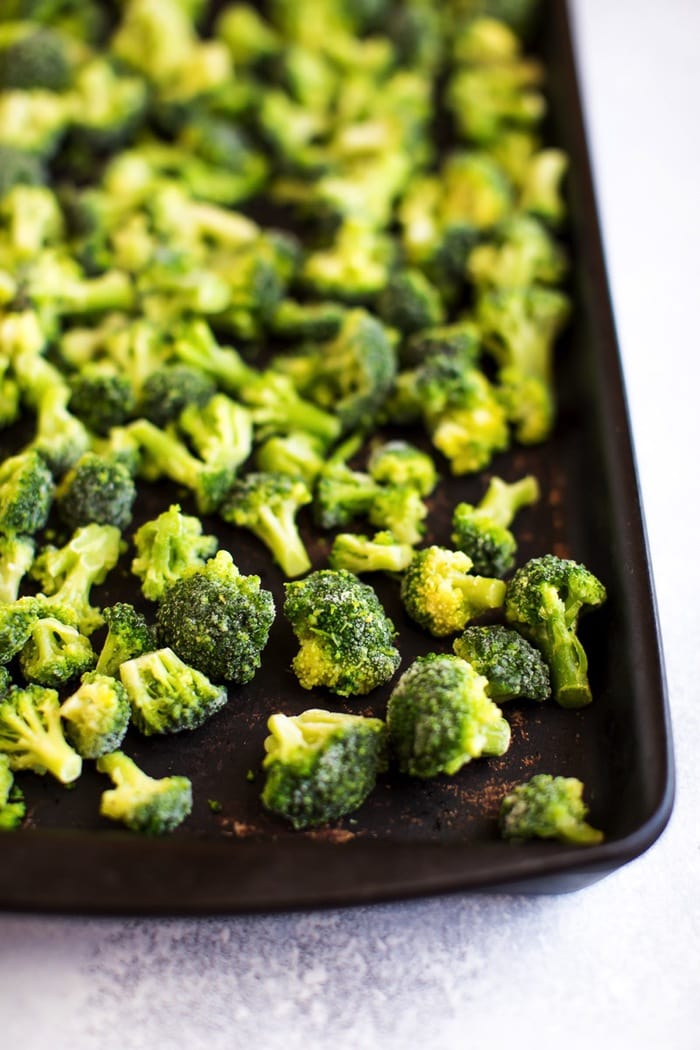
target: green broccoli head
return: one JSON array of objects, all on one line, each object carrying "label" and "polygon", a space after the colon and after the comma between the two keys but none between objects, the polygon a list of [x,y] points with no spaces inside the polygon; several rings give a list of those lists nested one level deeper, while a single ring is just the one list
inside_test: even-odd
[{"label": "green broccoli head", "polygon": [[73,530],[91,523],[110,525],[122,530],[128,525],[132,517],[132,509],[136,496],[136,488],[129,468],[122,459],[104,456],[93,452],[84,453],[70,470],[66,473],[57,488],[55,496],[58,514],[64,523]]},{"label": "green broccoli head", "polygon": [[296,517],[300,508],[311,502],[312,493],[303,480],[280,473],[259,472],[250,472],[234,482],[221,509],[221,514],[225,521],[253,532],[268,549],[287,577],[299,576],[311,569],[311,563],[298,528]]},{"label": "green broccoli head", "polygon": [[346,308],[335,301],[321,302],[298,302],[292,299],[283,299],[270,319],[270,326],[274,334],[280,338],[304,341],[309,340],[314,342],[332,339],[338,334]]},{"label": "green broccoli head", "polygon": [[314,512],[317,522],[325,529],[346,526],[356,518],[366,516],[379,490],[379,486],[368,473],[352,469],[344,462],[332,456],[318,476],[315,493]]},{"label": "green broccoli head", "polygon": [[129,419],[135,408],[135,396],[132,382],[126,375],[116,372],[108,366],[104,367],[95,364],[86,366],[70,378],[70,398],[67,408],[92,432],[106,438],[113,427],[121,426]]},{"label": "green broccoli head", "polygon": [[508,622],[540,649],[550,669],[554,699],[563,707],[581,707],[591,702],[592,696],[587,674],[588,662],[585,651],[577,635],[578,618],[582,609],[599,607],[605,601],[606,591],[600,580],[583,565],[575,561],[548,554],[528,561],[517,569],[507,586],[505,601],[505,614]]},{"label": "green broccoli head", "polygon": [[546,101],[540,89],[544,74],[541,64],[531,59],[514,59],[509,61],[467,66],[456,69],[450,79],[446,94],[446,101],[456,123],[458,135],[464,140],[484,146],[499,139],[503,133],[511,128],[538,128],[546,112]]},{"label": "green broccoli head", "polygon": [[95,666],[96,655],[89,640],[74,626],[63,622],[55,616],[40,615],[32,625],[30,635],[20,653],[20,666],[26,681],[56,688],[78,677]]},{"label": "green broccoli head", "polygon": [[216,391],[216,386],[212,379],[204,373],[190,366],[183,364],[172,364],[163,366],[149,375],[141,388],[139,402],[139,414],[161,427],[176,419],[186,407],[192,405],[200,409],[212,398]]},{"label": "green broccoli head", "polygon": [[368,517],[371,524],[380,529],[391,531],[400,542],[416,545],[421,539],[425,530],[424,521],[428,513],[428,507],[415,486],[410,483],[399,485],[378,485],[368,511]]},{"label": "green broccoli head", "polygon": [[0,24],[0,90],[30,90],[41,89],[52,92],[62,92],[69,86],[71,74],[71,61],[70,50],[64,37],[57,31],[32,21],[17,21]]},{"label": "green broccoli head", "polygon": [[97,758],[97,769],[111,778],[115,787],[102,793],[100,807],[101,816],[123,823],[131,830],[150,835],[159,835],[167,833],[179,826],[190,813],[192,806],[192,791],[190,779],[182,776],[169,776],[158,779],[148,776],[124,752],[117,751]]},{"label": "green broccoli head", "polygon": [[399,665],[400,655],[393,643],[395,630],[372,587],[363,583],[351,571],[330,569],[313,572],[303,580],[286,584],[284,611],[301,645],[291,665],[304,689],[322,685],[341,696],[363,695],[390,679]]},{"label": "green broccoli head", "polygon": [[389,530],[382,530],[372,537],[353,533],[340,533],[335,536],[329,554],[329,567],[336,570],[344,569],[357,575],[368,572],[401,572],[406,569],[415,553],[411,544],[399,542]]},{"label": "green broccoli head", "polygon": [[488,241],[475,247],[469,255],[468,270],[471,279],[477,286],[509,288],[521,288],[537,283],[551,285],[561,282],[565,276],[567,267],[565,253],[544,225],[532,216],[517,215],[511,217],[500,225]]},{"label": "green broccoli head", "polygon": [[0,604],[0,664],[7,664],[21,651],[30,636],[33,625],[41,614],[40,603],[33,597],[27,596],[10,602]]},{"label": "green broccoli head", "polygon": [[158,606],[157,629],[161,644],[172,648],[184,661],[216,682],[229,682],[243,684],[251,680],[260,666],[261,658],[275,614],[273,595],[261,587],[259,576],[241,574],[227,551],[220,551],[202,567],[195,567],[165,591]]},{"label": "green broccoli head", "polygon": [[342,223],[331,246],[326,249],[320,249],[308,255],[302,268],[301,277],[304,284],[316,297],[334,299],[353,304],[372,301],[387,283],[392,252],[391,240],[363,219],[347,218]]},{"label": "green broccoli head", "polygon": [[45,182],[47,175],[41,156],[29,151],[4,142],[0,141],[0,198],[15,186],[22,185],[40,185]]},{"label": "green broccoli head", "polygon": [[419,366],[434,356],[445,355],[449,358],[457,358],[466,368],[477,364],[481,349],[479,329],[472,320],[463,320],[454,323],[434,326],[415,333],[403,343],[400,349],[401,364],[406,368]]},{"label": "green broccoli head", "polygon": [[455,654],[470,663],[474,669],[488,681],[487,692],[499,704],[515,698],[526,698],[541,702],[551,696],[551,689],[549,669],[540,652],[520,634],[499,624],[480,626],[470,626],[452,643]]},{"label": "green broccoli head", "polygon": [[562,150],[555,148],[548,148],[537,151],[530,159],[524,174],[520,200],[520,206],[523,211],[537,217],[549,225],[557,228],[564,222],[567,212],[567,206],[563,191],[563,184],[569,165],[568,155]]},{"label": "green broccoli head", "polygon": [[310,488],[326,464],[323,454],[324,444],[316,436],[300,431],[294,431],[285,435],[272,435],[258,446],[255,453],[255,462],[257,469],[264,472],[281,473],[293,477],[301,478]]},{"label": "green broccoli head", "polygon": [[503,799],[499,818],[501,833],[504,838],[519,841],[534,838],[554,839],[568,844],[585,846],[598,844],[603,841],[604,835],[585,821],[589,810],[582,797],[584,784],[575,777],[553,776],[549,774],[537,774],[528,781],[518,785]]},{"label": "green broccoli head", "polygon": [[469,664],[455,655],[432,653],[417,659],[401,676],[390,696],[387,709],[387,722],[390,744],[397,758],[400,772],[423,778],[434,777],[441,773],[454,774],[475,757],[503,755],[510,745],[510,726],[486,691],[487,681]]},{"label": "green broccoli head", "polygon": [[178,421],[179,428],[184,432],[203,461],[212,465],[220,465],[235,472],[247,459],[253,446],[253,420],[250,410],[234,401],[225,394],[216,393],[202,406],[191,403],[183,410]]},{"label": "green broccoli head", "polygon": [[20,826],[26,813],[26,808],[23,793],[14,780],[8,756],[0,751],[0,831],[14,829]]},{"label": "green broccoli head", "polygon": [[51,473],[38,452],[30,449],[5,459],[0,466],[0,532],[7,534],[18,534],[31,535],[43,528],[47,522],[54,495],[54,485]]},{"label": "green broccoli head", "polygon": [[82,757],[67,743],[61,722],[59,697],[56,690],[31,683],[23,689],[14,685],[0,703],[0,753],[6,753],[11,770],[30,770],[40,774],[50,773],[63,783],[71,783],[79,777],[82,769]]},{"label": "green broccoli head", "polygon": [[17,600],[21,583],[33,564],[35,552],[35,542],[33,537],[18,535],[13,533],[5,535],[0,532],[0,604],[11,604]]},{"label": "green broccoli head", "polygon": [[404,334],[408,335],[441,323],[444,319],[444,308],[439,291],[419,269],[407,269],[399,271],[392,275],[377,301],[377,311],[383,322],[391,328],[397,329]]},{"label": "green broccoli head", "polygon": [[133,725],[145,735],[174,733],[197,728],[223,707],[227,700],[226,689],[211,682],[205,674],[188,665],[167,646],[135,657],[121,664],[119,669],[120,679],[128,695]]},{"label": "green broccoli head", "polygon": [[424,497],[430,495],[438,480],[437,470],[431,456],[405,440],[394,439],[374,446],[370,453],[367,468],[370,475],[377,483],[392,486],[411,485]]},{"label": "green broccoli head", "polygon": [[453,529],[451,540],[456,548],[465,552],[472,559],[474,572],[484,575],[502,577],[514,566],[517,547],[515,536],[508,527],[519,509],[535,502],[539,497],[539,486],[535,476],[529,475],[513,483],[508,483],[497,477],[491,478],[485,495],[477,506],[463,502],[454,507],[452,522]]},{"label": "green broccoli head", "polygon": [[265,757],[263,765],[267,776],[261,799],[266,808],[290,821],[295,829],[313,827],[339,818],[357,809],[364,801],[375,785],[377,774],[386,768],[386,726],[380,719],[310,708],[294,718],[277,712],[268,719],[269,736],[265,740]]},{"label": "green broccoli head", "polygon": [[197,517],[183,514],[179,504],[172,504],[167,510],[139,527],[134,536],[136,555],[131,564],[131,571],[141,579],[142,594],[149,600],[158,601],[169,587],[188,573],[191,569],[203,567],[207,559],[215,554],[218,544],[216,536],[202,534],[202,521]]},{"label": "green broccoli head", "polygon": [[118,750],[125,735],[130,721],[130,706],[127,693],[122,684],[113,677],[94,671],[83,674],[79,688],[63,702],[60,709],[66,737],[83,759],[94,759]]},{"label": "green broccoli head", "polygon": [[126,602],[117,602],[112,606],[104,608],[102,613],[108,628],[108,632],[98,657],[95,669],[102,676],[116,676],[122,663],[128,660],[157,648],[155,633],[155,629],[147,623],[145,617],[130,604]]},{"label": "green broccoli head", "polygon": [[502,580],[471,574],[472,560],[463,552],[433,545],[416,552],[403,577],[401,585],[401,599],[408,615],[432,634],[439,637],[463,631],[467,624],[484,613],[502,607],[506,593],[506,585]]}]

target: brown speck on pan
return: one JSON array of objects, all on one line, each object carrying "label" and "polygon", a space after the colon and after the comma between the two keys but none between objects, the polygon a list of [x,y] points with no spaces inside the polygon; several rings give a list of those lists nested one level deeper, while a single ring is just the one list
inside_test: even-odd
[{"label": "brown speck on pan", "polygon": [[315,840],[324,841],[340,844],[353,840],[356,836],[355,832],[346,829],[338,828],[326,828],[308,832],[308,837]]}]

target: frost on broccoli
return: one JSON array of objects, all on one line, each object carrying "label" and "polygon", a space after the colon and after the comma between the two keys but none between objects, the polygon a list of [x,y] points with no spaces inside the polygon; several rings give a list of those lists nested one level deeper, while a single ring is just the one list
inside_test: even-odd
[{"label": "frost on broccoli", "polygon": [[387,722],[390,744],[402,773],[429,779],[441,773],[454,774],[474,757],[503,755],[510,745],[510,726],[486,691],[487,683],[467,662],[454,655],[433,653],[416,659],[402,675],[393,690],[387,706]]},{"label": "frost on broccoli", "polygon": [[456,654],[471,664],[474,669],[488,680],[487,693],[499,704],[515,698],[524,698],[540,701],[547,699],[551,694],[549,669],[540,652],[520,634],[499,624],[479,626],[469,626],[453,643],[453,649]]},{"label": "frost on broccoli", "polygon": [[506,592],[506,583],[496,578],[473,575],[471,559],[462,552],[434,545],[416,552],[403,577],[401,587],[401,599],[409,616],[435,636],[444,636],[462,631],[473,620],[488,611],[500,608],[503,604]]},{"label": "frost on broccoli", "polygon": [[58,693],[53,689],[31,684],[23,688],[14,685],[0,703],[0,753],[7,755],[11,770],[30,770],[40,774],[50,773],[65,785],[79,778],[82,768],[82,758],[67,742],[62,726]]},{"label": "frost on broccoli", "polygon": [[110,676],[95,671],[84,674],[78,689],[63,701],[60,710],[66,737],[83,759],[94,759],[118,749],[126,733],[130,719],[130,706],[127,693],[120,681]]},{"label": "frost on broccoli", "polygon": [[223,707],[227,700],[226,689],[211,682],[205,674],[188,665],[167,646],[133,658],[121,664],[119,670],[120,677],[129,699],[134,726],[145,735],[173,733],[197,728]]},{"label": "frost on broccoli", "polygon": [[101,794],[100,814],[109,819],[123,823],[131,830],[150,835],[159,835],[167,833],[179,826],[190,813],[192,808],[192,789],[190,780],[183,776],[169,776],[158,779],[149,776],[135,764],[133,760],[119,750],[97,759],[97,769],[111,778],[115,786]]},{"label": "frost on broccoli", "polygon": [[267,776],[261,799],[266,808],[291,822],[295,829],[313,827],[339,818],[358,809],[375,786],[377,774],[386,769],[386,726],[380,719],[310,708],[294,718],[277,712],[268,719],[269,736],[265,740],[265,758],[262,764]]},{"label": "frost on broccoli", "polygon": [[580,780],[573,777],[553,776],[549,774],[537,774],[528,781],[518,785],[502,800],[499,818],[501,833],[504,838],[519,841],[533,838],[554,839],[567,844],[585,846],[596,845],[603,841],[604,833],[587,823],[588,808],[582,798],[584,786]]},{"label": "frost on broccoli", "polygon": [[191,569],[203,567],[207,559],[215,554],[218,544],[217,538],[212,535],[202,535],[202,521],[194,516],[183,514],[179,504],[171,504],[168,510],[140,526],[134,536],[136,556],[132,561],[131,570],[141,581],[142,594],[149,600],[158,601],[168,587],[184,576]]},{"label": "frost on broccoli", "polygon": [[390,679],[399,665],[400,655],[393,643],[395,630],[372,587],[361,582],[354,574],[344,570],[318,570],[301,581],[287,582],[284,610],[301,645],[291,665],[304,689],[324,686],[340,696],[363,695]]},{"label": "frost on broccoli", "polygon": [[69,528],[74,529],[93,523],[111,525],[123,531],[131,521],[133,504],[136,498],[136,488],[130,471],[123,461],[115,457],[107,457],[91,452],[83,454],[64,476],[56,490],[56,506],[60,517]]}]

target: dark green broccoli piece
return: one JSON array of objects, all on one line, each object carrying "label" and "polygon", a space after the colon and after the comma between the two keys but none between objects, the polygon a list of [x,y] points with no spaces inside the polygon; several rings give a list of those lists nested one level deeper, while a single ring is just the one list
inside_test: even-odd
[{"label": "dark green broccoli piece", "polygon": [[178,426],[186,435],[200,457],[209,464],[217,464],[236,471],[244,463],[250,454],[253,443],[253,428],[252,415],[248,409],[238,404],[222,393],[216,393],[202,406],[189,404],[180,415]]},{"label": "dark green broccoli piece", "polygon": [[20,667],[26,680],[45,686],[57,688],[94,668],[97,657],[88,638],[81,634],[77,628],[54,617],[41,615],[32,624],[30,635],[20,654]]},{"label": "dark green broccoli piece", "polygon": [[432,634],[439,637],[463,631],[469,622],[486,612],[501,607],[505,599],[506,584],[501,580],[471,574],[472,561],[465,553],[434,545],[416,552],[403,577],[401,587],[401,599],[409,616]]},{"label": "dark green broccoli piece", "polygon": [[69,411],[94,433],[106,438],[113,427],[121,426],[128,420],[135,410],[135,397],[133,384],[127,376],[116,372],[108,366],[88,365],[78,373],[70,377],[70,398],[67,406]]},{"label": "dark green broccoli piece", "polygon": [[543,701],[551,695],[549,670],[539,651],[518,632],[497,624],[493,625],[467,627],[463,634],[453,641],[454,653],[470,663],[477,672],[488,680],[487,693],[499,704],[515,698],[522,698]]},{"label": "dark green broccoli piece", "polygon": [[127,602],[118,602],[111,606],[103,609],[103,617],[109,629],[98,657],[95,669],[98,674],[104,676],[115,676],[123,662],[155,649],[157,645],[154,628],[148,624],[143,615]]},{"label": "dark green broccoli piece", "polygon": [[103,456],[92,452],[86,452],[64,476],[56,489],[55,500],[58,513],[62,521],[73,530],[91,523],[111,525],[123,531],[132,519],[132,509],[136,496],[136,488],[129,468],[121,459]]},{"label": "dark green broccoli piece", "polygon": [[8,756],[10,768],[14,771],[27,769],[40,774],[50,773],[62,783],[71,783],[80,776],[82,769],[82,758],[68,743],[64,735],[61,719],[58,693],[53,689],[34,684],[22,688],[13,686],[0,704],[0,752]]},{"label": "dark green broccoli piece", "polygon": [[30,569],[34,559],[35,551],[35,543],[32,537],[13,534],[0,534],[0,604],[8,604],[16,601],[22,581]]},{"label": "dark green broccoli piece", "polygon": [[30,636],[33,625],[41,613],[40,604],[32,597],[24,597],[12,602],[0,605],[0,664],[6,664],[21,651]]},{"label": "dark green broccoli piece", "polygon": [[441,773],[454,774],[473,758],[503,755],[509,747],[511,734],[509,724],[486,691],[486,679],[481,676],[465,661],[454,655],[432,653],[416,659],[402,675],[391,693],[387,708],[387,725],[390,743],[402,773],[423,778],[434,777]]},{"label": "dark green broccoli piece", "polygon": [[227,551],[220,551],[202,567],[193,568],[164,592],[159,603],[157,615],[157,631],[161,644],[170,647],[187,663],[213,680],[243,684],[251,680],[260,666],[261,658],[275,614],[274,600],[270,592],[260,587],[260,577],[253,575],[242,576]]},{"label": "dark green broccoli piece", "polygon": [[19,148],[7,143],[0,141],[0,199],[16,185],[40,185],[44,183],[47,177],[45,168],[41,157],[30,151]]},{"label": "dark green broccoli piece", "polygon": [[437,471],[431,456],[404,440],[395,439],[375,446],[370,453],[367,466],[368,472],[377,483],[393,486],[401,486],[408,485],[414,487],[421,496],[428,496],[434,489],[438,479]]},{"label": "dark green broccoli piece", "polygon": [[246,69],[252,65],[257,64],[263,59],[276,55],[282,49],[282,39],[254,7],[244,3],[232,3],[223,7],[215,22],[215,35],[224,41],[231,52],[236,68]]},{"label": "dark green broccoli piece", "polygon": [[5,459],[0,466],[0,533],[30,535],[36,533],[46,525],[54,494],[53,478],[50,471],[37,451],[31,449]]},{"label": "dark green broccoli piece", "polygon": [[471,367],[477,364],[481,349],[479,329],[473,321],[460,321],[452,324],[435,326],[415,333],[400,346],[400,358],[403,366],[407,368],[419,366],[433,356],[443,354],[461,361],[465,367]]},{"label": "dark green broccoli piece", "polygon": [[121,664],[119,670],[121,681],[127,693],[131,707],[131,715],[134,726],[145,735],[174,733],[199,727],[224,706],[228,699],[226,689],[211,682],[206,675],[187,664],[167,646],[156,650],[144,653]]},{"label": "dark green broccoli piece", "polygon": [[20,826],[26,814],[26,807],[22,790],[15,784],[8,756],[0,751],[0,831],[7,830],[12,830]]},{"label": "dark green broccoli piece", "polygon": [[298,576],[311,569],[311,562],[298,528],[297,515],[300,508],[311,502],[312,494],[304,481],[281,473],[251,472],[234,482],[219,512],[224,520],[239,527],[252,531],[271,552],[274,559],[288,578]]},{"label": "dark green broccoli piece", "polygon": [[393,274],[377,300],[376,309],[383,322],[390,327],[397,329],[406,335],[440,324],[444,319],[444,307],[439,291],[419,269],[405,269]]},{"label": "dark green broccoli piece", "polygon": [[300,431],[294,431],[284,435],[274,435],[268,438],[257,447],[255,455],[256,466],[261,471],[285,474],[291,477],[299,477],[311,487],[325,465],[324,450],[324,443],[313,435]]},{"label": "dark green broccoli piece", "polygon": [[516,215],[508,219],[495,230],[488,240],[473,249],[468,259],[468,272],[472,281],[480,287],[523,288],[535,283],[553,285],[562,281],[566,274],[567,262],[565,251],[554,239],[544,225],[532,216]]},{"label": "dark green broccoli piece", "polygon": [[345,526],[351,523],[355,518],[367,516],[380,486],[369,474],[349,467],[342,457],[342,452],[332,455],[318,476],[315,495],[314,512],[318,524],[325,529]]},{"label": "dark green broccoli piece", "polygon": [[161,427],[176,419],[187,406],[204,407],[216,391],[216,386],[211,378],[195,368],[182,364],[165,365],[147,377],[141,389],[138,406],[139,414]]},{"label": "dark green broccoli piece", "polygon": [[424,520],[427,516],[428,509],[417,488],[411,482],[400,485],[378,485],[368,511],[367,516],[371,524],[380,529],[390,531],[400,542],[414,545],[421,541],[424,531]]},{"label": "dark green broccoli piece", "polygon": [[587,674],[588,660],[584,649],[577,635],[578,617],[583,609],[599,607],[606,599],[606,591],[599,579],[579,562],[549,554],[529,560],[517,570],[506,587],[505,614],[508,622],[539,648],[549,666],[554,699],[563,707],[578,708],[591,702],[592,696]]},{"label": "dark green broccoli piece", "polygon": [[519,510],[537,501],[540,493],[537,479],[531,474],[512,483],[508,483],[497,477],[492,477],[485,494],[477,506],[464,502],[460,503],[454,508],[452,522],[453,529],[451,540],[456,548],[465,552],[473,561],[473,571],[482,575],[502,577],[514,566],[517,542],[509,527]]},{"label": "dark green broccoli piece", "polygon": [[147,85],[140,76],[123,75],[106,55],[98,55],[82,65],[76,72],[73,88],[75,111],[67,142],[63,147],[69,163],[75,165],[77,159],[90,158],[94,162],[95,151],[102,153],[123,148],[141,124],[147,110],[148,96]]},{"label": "dark green broccoli piece", "polygon": [[66,737],[83,759],[95,759],[115,751],[119,748],[126,733],[130,719],[130,706],[127,693],[120,681],[108,675],[94,671],[83,674],[79,688],[62,703],[60,710]]},{"label": "dark green broccoli piece", "polygon": [[363,573],[380,571],[391,572],[401,572],[406,569],[414,554],[413,548],[409,543],[401,542],[389,531],[380,531],[372,537],[353,533],[340,533],[334,538],[329,555],[329,567],[336,570],[343,569],[358,575]]},{"label": "dark green broccoli piece", "polygon": [[300,645],[292,665],[302,687],[308,689],[318,686],[324,686],[341,696],[363,695],[390,679],[398,667],[400,655],[393,643],[395,630],[372,587],[363,583],[352,573],[342,570],[317,570],[303,580],[286,584],[284,611],[292,626]]},{"label": "dark green broccoli piece", "polygon": [[66,622],[74,622],[83,634],[89,635],[104,622],[100,610],[92,606],[90,598],[91,587],[103,583],[109,571],[117,564],[120,551],[121,535],[115,526],[91,523],[76,530],[70,540],[61,548],[49,544],[41,550],[32,567],[31,576],[40,582],[44,595],[50,598],[43,601],[44,607],[61,610],[61,617],[66,617]]},{"label": "dark green broccoli piece", "polygon": [[65,40],[60,33],[31,21],[0,23],[0,90],[23,90],[42,89],[52,92],[63,92],[69,86],[71,75],[71,57]]},{"label": "dark green broccoli piece", "polygon": [[192,790],[190,780],[183,776],[169,776],[158,779],[148,776],[124,752],[116,751],[110,754],[101,756],[97,761],[97,770],[111,777],[115,787],[104,792],[101,797],[100,812],[103,817],[123,823],[131,830],[150,835],[159,835],[167,833],[179,826],[190,813],[192,806]]},{"label": "dark green broccoli piece", "polygon": [[218,544],[216,536],[202,534],[202,524],[199,518],[182,514],[179,504],[172,504],[167,511],[163,512],[156,518],[143,524],[134,535],[136,554],[131,566],[132,572],[141,579],[142,592],[148,600],[159,601],[166,589],[193,569],[203,567],[206,560],[215,554]]},{"label": "dark green broccoli piece", "polygon": [[301,303],[291,299],[283,299],[270,319],[270,328],[275,335],[285,339],[308,340],[315,342],[333,339],[338,333],[347,307],[335,302],[308,302]]},{"label": "dark green broccoli piece", "polygon": [[585,846],[596,845],[603,841],[603,832],[586,823],[588,808],[582,797],[584,784],[575,777],[553,776],[549,774],[537,774],[528,781],[518,785],[503,799],[499,816],[501,833],[504,838],[517,841],[533,838],[555,839],[568,844]]},{"label": "dark green broccoli piece", "polygon": [[269,736],[265,740],[265,756],[263,767],[266,773],[266,781],[261,797],[265,808],[290,821],[295,829],[317,826],[339,818],[357,809],[374,788],[377,775],[386,769],[386,726],[380,719],[314,709],[310,709],[293,718],[277,712],[268,719]]}]

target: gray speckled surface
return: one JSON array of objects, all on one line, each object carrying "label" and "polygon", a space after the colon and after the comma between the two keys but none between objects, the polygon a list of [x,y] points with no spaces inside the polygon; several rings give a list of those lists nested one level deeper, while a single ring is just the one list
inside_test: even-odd
[{"label": "gray speckled surface", "polygon": [[656,583],[675,731],[679,794],[668,830],[646,855],[579,894],[549,898],[455,897],[343,911],[194,921],[81,920],[7,915],[0,917],[0,1046],[81,1050],[152,1050],[254,1047],[270,1050],[467,1046],[588,1049],[596,1044],[643,1050],[661,1045],[694,1050],[700,1045],[695,1006],[700,983],[700,827],[700,787],[695,754],[700,733],[698,564],[676,535],[693,535],[700,508],[697,478],[699,360],[695,344],[700,216],[697,202],[700,8],[697,0],[574,0],[588,118]]}]

